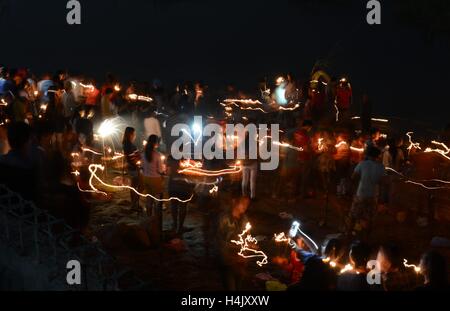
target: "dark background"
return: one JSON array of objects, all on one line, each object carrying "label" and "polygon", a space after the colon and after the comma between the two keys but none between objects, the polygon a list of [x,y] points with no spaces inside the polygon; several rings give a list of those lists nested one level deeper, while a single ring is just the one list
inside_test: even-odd
[{"label": "dark background", "polygon": [[169,85],[179,80],[202,80],[215,87],[233,81],[238,87],[250,90],[256,88],[258,81],[265,77],[271,80],[279,73],[293,72],[298,78],[307,78],[317,60],[328,64],[332,75],[349,74],[356,96],[367,90],[375,105],[375,115],[392,116],[427,122],[439,128],[448,123],[450,98],[448,73],[450,68],[450,1],[434,0],[382,1],[382,24],[373,26],[366,24],[366,0],[353,1],[309,0],[300,1],[288,0],[265,1],[247,0],[210,1],[156,0],[80,0],[82,7],[82,25],[66,25],[66,0],[0,0],[0,21],[1,31],[0,62],[12,67],[28,67],[37,73],[66,69],[86,74],[101,80],[108,71],[114,72],[122,79],[150,80],[157,77]]}]

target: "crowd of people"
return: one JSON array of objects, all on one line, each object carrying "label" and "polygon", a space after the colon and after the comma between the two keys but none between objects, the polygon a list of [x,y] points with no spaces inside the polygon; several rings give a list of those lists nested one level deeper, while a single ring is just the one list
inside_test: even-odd
[{"label": "crowd of people", "polygon": [[[304,290],[337,291],[405,291],[448,290],[448,262],[442,250],[449,247],[449,240],[440,240],[432,241],[429,250],[423,253],[418,266],[406,266],[400,248],[392,242],[387,242],[377,247],[357,239],[349,240],[344,236],[326,239],[318,251],[302,236],[296,236],[294,247],[287,256],[284,251],[282,256],[275,257],[272,261],[283,271],[277,275],[287,286],[287,290],[292,291]],[[220,218],[218,226],[217,237],[221,266],[225,288],[232,290],[242,289],[242,283],[247,273],[248,262],[244,258],[236,255],[240,248],[235,245],[230,245],[229,241],[242,232],[242,228],[248,221],[246,213],[251,201],[248,197],[240,197],[234,201],[231,210],[224,213]],[[376,262],[371,265],[371,259]]]},{"label": "crowd of people", "polygon": [[[0,182],[38,205],[66,219],[69,224],[83,232],[89,229],[89,205],[85,192],[79,190],[90,176],[84,160],[92,160],[94,155],[85,153],[87,147],[98,150],[104,148],[97,140],[94,129],[105,120],[120,117],[128,126],[124,129],[121,148],[129,183],[135,190],[151,195],[142,207],[137,191],[130,190],[130,209],[157,219],[165,206],[153,198],[178,197],[170,203],[173,231],[182,238],[186,229],[187,202],[194,190],[194,186],[184,181],[184,177],[179,175],[179,163],[169,153],[171,141],[170,126],[180,121],[189,122],[195,114],[221,121],[259,123],[263,120],[279,123],[283,131],[281,140],[292,148],[280,148],[281,162],[276,174],[272,196],[293,203],[313,197],[321,193],[354,198],[345,221],[345,233],[352,237],[358,236],[363,242],[353,243],[348,256],[353,266],[352,275],[331,273],[327,261],[339,262],[343,250],[335,240],[334,257],[326,253],[322,256],[308,254],[300,247],[293,258],[303,264],[291,289],[329,289],[362,290],[369,289],[363,280],[367,272],[368,248],[365,244],[370,234],[373,216],[379,207],[388,205],[391,195],[386,167],[405,173],[409,164],[407,148],[402,137],[388,137],[371,124],[371,104],[366,94],[361,101],[361,127],[355,126],[350,113],[354,107],[352,89],[347,78],[331,78],[319,69],[304,83],[297,82],[291,74],[277,79],[272,92],[266,81],[261,82],[256,95],[267,113],[259,114],[257,110],[228,115],[217,102],[229,98],[247,99],[253,96],[236,90],[233,85],[228,85],[223,92],[214,93],[202,82],[178,84],[173,92],[167,91],[159,80],[154,80],[152,84],[132,82],[126,86],[110,73],[100,87],[94,79],[61,71],[54,74],[44,74],[40,79],[26,69],[10,69],[0,65]],[[238,289],[243,260],[228,241],[240,234],[246,222],[246,210],[251,201],[258,200],[258,160],[244,158],[239,193],[240,197],[218,220],[217,232],[220,260],[227,289]],[[378,252],[384,290],[412,289],[414,285],[406,285],[409,270],[405,270],[397,250],[390,246],[382,246]],[[441,256],[434,251],[423,255],[420,270],[425,279],[423,289],[444,288],[446,283],[440,276],[444,269]],[[82,153],[81,163],[77,165],[77,158]],[[352,187],[352,180],[357,182],[357,188]]]}]

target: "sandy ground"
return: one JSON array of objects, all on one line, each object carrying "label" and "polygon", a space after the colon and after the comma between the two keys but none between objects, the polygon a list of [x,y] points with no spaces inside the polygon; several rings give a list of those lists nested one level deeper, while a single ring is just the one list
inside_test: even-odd
[{"label": "sandy ground", "polygon": [[[203,225],[212,223],[213,215],[218,215],[229,202],[232,194],[238,191],[238,185],[220,187],[219,195],[210,202],[207,207],[197,202],[189,204],[188,213],[185,225],[194,230],[184,234],[181,250],[170,245],[170,241],[174,236],[170,233],[171,219],[168,207],[163,213],[165,236],[162,247],[135,245],[117,233],[121,223],[134,225],[145,223],[148,217],[130,210],[129,191],[114,192],[108,200],[92,199],[91,230],[99,239],[107,250],[116,258],[120,264],[133,270],[137,276],[150,284],[150,289],[191,290],[202,290],[211,291],[223,289],[220,270],[214,255],[205,248],[205,242],[213,243],[213,235],[205,231]],[[260,249],[265,251],[269,257],[269,262],[275,255],[286,254],[287,249],[274,244],[273,233],[287,232],[293,220],[283,219],[279,216],[280,211],[292,214],[294,218],[301,221],[303,230],[309,234],[319,244],[329,234],[339,233],[342,226],[344,211],[350,207],[351,198],[337,198],[334,194],[329,194],[327,220],[323,227],[318,224],[323,218],[326,202],[324,193],[318,193],[315,198],[296,202],[287,201],[287,197],[280,199],[273,199],[271,193],[273,186],[273,174],[266,173],[258,176],[258,187],[257,200],[251,204],[248,215],[253,227],[251,232],[253,236],[263,236],[267,239],[259,243]],[[414,186],[398,183],[394,191],[394,204],[384,211],[377,214],[374,221],[374,230],[370,239],[373,246],[389,241],[397,243],[410,262],[417,263],[420,255],[426,249],[433,236],[450,236],[448,223],[438,222],[422,227],[416,223],[417,217],[427,215],[427,193]],[[279,269],[271,263],[262,267],[257,266],[254,259],[249,259],[247,263],[247,273],[244,284],[245,289],[263,289],[265,284],[255,278],[257,273],[268,272],[275,276],[280,274]],[[397,220],[397,211],[408,210],[406,218],[402,223]]]}]

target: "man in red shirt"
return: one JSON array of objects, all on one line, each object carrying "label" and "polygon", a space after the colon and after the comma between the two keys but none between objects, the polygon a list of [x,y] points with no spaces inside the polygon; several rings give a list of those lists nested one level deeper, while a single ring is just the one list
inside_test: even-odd
[{"label": "man in red shirt", "polygon": [[325,103],[326,99],[326,95],[325,90],[319,83],[319,87],[311,88],[309,92],[310,102],[309,101],[311,112],[311,116],[313,121],[316,123],[320,121],[324,115],[326,111],[326,105]]},{"label": "man in red shirt", "polygon": [[348,112],[350,108],[352,100],[352,89],[348,81],[344,78],[342,78],[336,88],[336,94],[335,103],[336,107],[338,110],[339,114],[337,120],[345,120],[349,118]]},{"label": "man in red shirt", "polygon": [[312,122],[309,120],[304,120],[301,128],[297,129],[294,133],[294,139],[293,139],[295,147],[302,148],[302,151],[299,151],[298,158],[298,162],[299,166],[298,169],[297,184],[297,188],[299,192],[299,197],[303,199],[306,195],[306,188],[309,182],[312,169],[313,161],[313,151],[311,145],[311,139],[309,135],[312,129]]},{"label": "man in red shirt", "polygon": [[94,81],[90,81],[87,88],[85,88],[86,104],[86,111],[89,115],[89,112],[93,111],[99,102],[99,98],[100,92],[96,87]]}]

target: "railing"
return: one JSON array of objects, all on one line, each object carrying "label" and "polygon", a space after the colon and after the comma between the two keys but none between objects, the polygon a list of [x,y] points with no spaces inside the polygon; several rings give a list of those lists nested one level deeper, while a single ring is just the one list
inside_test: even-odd
[{"label": "railing", "polygon": [[[0,243],[12,248],[18,255],[26,257],[30,264],[42,267],[49,272],[48,279],[52,289],[65,290],[125,290],[140,289],[147,285],[138,278],[129,270],[119,268],[114,258],[103,250],[100,245],[89,241],[77,231],[66,224],[64,220],[57,219],[46,211],[36,207],[34,203],[25,200],[18,194],[13,192],[3,185],[0,185]],[[82,281],[81,285],[71,286],[67,283],[66,278],[68,271],[66,266],[69,260],[78,260],[81,265],[81,275]]]}]

